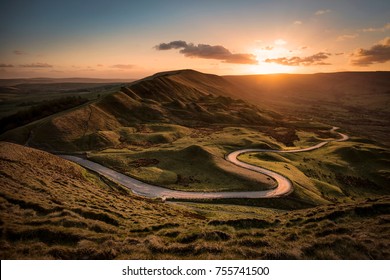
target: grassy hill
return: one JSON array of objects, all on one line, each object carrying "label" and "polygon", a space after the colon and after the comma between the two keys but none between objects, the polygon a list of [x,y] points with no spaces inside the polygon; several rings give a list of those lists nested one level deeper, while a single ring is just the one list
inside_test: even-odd
[{"label": "grassy hill", "polygon": [[29,142],[31,146],[60,151],[90,150],[119,145],[119,143],[127,144],[128,139],[121,136],[123,128],[135,129],[137,125],[144,123],[170,123],[188,126],[207,126],[211,124],[217,124],[264,125],[274,121],[274,117],[265,111],[243,101],[234,99],[226,95],[234,90],[233,86],[222,78],[217,76],[203,74],[190,70],[184,70],[177,73],[162,73],[133,83],[121,88],[118,92],[104,96],[97,100],[69,112],[65,112],[18,129],[7,132],[2,138],[20,143],[24,143],[31,137]]},{"label": "grassy hill", "polygon": [[243,206],[202,204],[170,204],[138,197],[132,194],[126,189],[82,168],[77,165],[42,151],[5,142],[0,142],[0,228],[1,232],[0,249],[0,259],[276,259],[390,259],[389,226],[390,198],[385,196],[373,199],[362,199],[345,203],[332,204],[294,211],[285,211]]}]

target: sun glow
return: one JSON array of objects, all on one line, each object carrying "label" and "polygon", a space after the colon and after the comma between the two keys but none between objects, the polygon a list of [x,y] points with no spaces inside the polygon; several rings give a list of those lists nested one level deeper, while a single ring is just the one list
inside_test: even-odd
[{"label": "sun glow", "polygon": [[257,74],[264,74],[283,73],[291,73],[296,72],[296,68],[298,67],[281,65],[273,63],[260,62],[258,65],[253,65],[249,66],[249,69],[250,73]]},{"label": "sun glow", "polygon": [[262,74],[285,73],[292,73],[297,71],[298,66],[290,66],[282,65],[274,63],[268,63],[264,61],[269,58],[274,58],[289,55],[289,51],[283,47],[275,47],[270,49],[264,48],[255,50],[256,58],[259,63],[256,65],[250,65],[248,68],[249,72],[255,74]]}]

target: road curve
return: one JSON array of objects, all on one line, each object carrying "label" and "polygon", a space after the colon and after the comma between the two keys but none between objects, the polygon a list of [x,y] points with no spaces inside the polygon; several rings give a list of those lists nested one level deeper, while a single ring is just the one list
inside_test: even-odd
[{"label": "road curve", "polygon": [[243,191],[221,192],[192,192],[173,190],[145,183],[99,164],[76,156],[68,155],[58,155],[61,157],[76,163],[86,168],[96,172],[108,178],[129,188],[136,194],[147,197],[153,198],[160,197],[166,199],[211,199],[234,198],[264,198],[277,197],[289,194],[293,189],[291,181],[287,178],[278,173],[274,172],[270,170],[239,161],[237,157],[242,154],[250,152],[264,152],[287,153],[310,151],[321,147],[332,141],[344,141],[348,139],[347,135],[337,132],[338,127],[333,127],[330,132],[339,134],[341,138],[335,140],[322,142],[314,146],[306,148],[291,150],[279,150],[257,149],[244,149],[235,151],[227,155],[225,159],[233,163],[238,166],[267,175],[275,179],[277,183],[277,187],[273,189],[261,191]]},{"label": "road curve", "polygon": [[341,138],[329,141],[324,141],[312,146],[305,148],[286,150],[255,149],[244,149],[235,151],[229,154],[225,158],[226,160],[231,162],[238,166],[258,172],[266,175],[271,177],[276,180],[277,184],[276,188],[269,190],[262,191],[264,198],[275,197],[286,195],[292,192],[293,190],[292,182],[287,178],[276,172],[260,167],[256,166],[243,162],[238,159],[238,156],[245,153],[258,152],[288,153],[306,152],[321,148],[322,147],[330,142],[336,142],[345,141],[349,139],[348,135],[337,132],[338,127],[334,127],[329,131],[332,133],[338,134]]}]

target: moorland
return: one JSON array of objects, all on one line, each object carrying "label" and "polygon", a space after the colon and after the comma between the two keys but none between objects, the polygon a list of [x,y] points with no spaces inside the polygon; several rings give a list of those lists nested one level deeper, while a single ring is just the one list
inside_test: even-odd
[{"label": "moorland", "polygon": [[[217,76],[189,70],[162,72],[137,81],[23,80],[2,80],[0,89],[1,107],[0,164],[1,233],[0,250],[2,259],[129,259],[364,259],[390,259],[389,226],[390,217],[389,120],[390,72],[353,72],[301,75],[282,74],[245,76]],[[242,168],[226,160],[225,155],[240,149],[286,150],[313,146],[324,141],[329,142],[318,149],[297,153],[252,152],[239,155],[240,161],[274,171],[291,181],[293,192],[271,198],[165,199],[140,195],[113,179],[59,157],[65,154],[87,159],[145,183],[169,189],[190,192],[245,192],[271,190],[277,186],[273,177]],[[333,126],[340,127],[339,131],[350,136],[347,141],[336,142],[338,136],[330,131]]]}]

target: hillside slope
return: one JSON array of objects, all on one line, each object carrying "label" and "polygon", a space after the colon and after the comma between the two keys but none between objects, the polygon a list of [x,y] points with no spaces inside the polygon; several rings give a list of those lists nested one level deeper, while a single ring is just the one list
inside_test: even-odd
[{"label": "hillside slope", "polygon": [[212,124],[223,125],[229,124],[252,125],[262,125],[275,123],[275,114],[260,109],[243,101],[232,98],[238,90],[223,78],[213,75],[204,74],[190,70],[184,70],[176,72],[161,73],[130,84],[126,87],[122,87],[120,91],[70,111],[51,116],[26,126],[9,131],[2,135],[1,139],[16,142],[21,144],[28,141],[29,145],[53,151],[73,151],[88,150],[116,146],[124,142],[121,132],[121,128],[135,128],[138,124],[155,122],[178,124],[192,127]]},{"label": "hillside slope", "polygon": [[85,170],[74,164],[45,152],[5,142],[0,142],[0,259],[298,259],[390,259],[389,227],[390,201],[389,196],[341,204],[334,204],[307,209],[287,212],[227,205],[167,204],[134,196],[126,189]]}]

